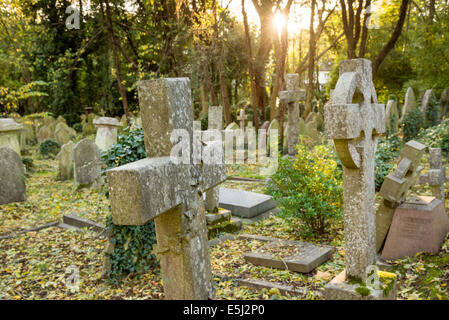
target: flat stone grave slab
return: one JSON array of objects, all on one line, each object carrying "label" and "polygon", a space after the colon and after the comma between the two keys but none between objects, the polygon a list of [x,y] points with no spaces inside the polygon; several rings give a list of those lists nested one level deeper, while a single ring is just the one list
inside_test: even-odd
[{"label": "flat stone grave slab", "polygon": [[267,211],[276,207],[276,202],[271,196],[242,190],[231,189],[225,188],[220,188],[219,193],[219,207],[227,209],[232,211],[232,215],[238,216],[244,218],[251,218]]},{"label": "flat stone grave slab", "polygon": [[284,269],[304,273],[309,273],[332,256],[333,247],[325,246],[320,246],[306,242],[278,239],[269,240],[268,243],[251,253],[245,254],[244,259],[253,264],[280,269]]}]

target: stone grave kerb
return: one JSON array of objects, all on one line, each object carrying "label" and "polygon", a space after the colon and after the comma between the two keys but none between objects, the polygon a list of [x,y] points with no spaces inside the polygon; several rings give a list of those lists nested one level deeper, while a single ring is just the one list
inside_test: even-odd
[{"label": "stone grave kerb", "polygon": [[378,135],[385,132],[385,106],[378,103],[376,93],[372,79],[371,61],[364,59],[354,59],[340,62],[340,76],[333,93],[331,103],[326,105],[324,110],[326,135],[333,140],[338,155],[343,165],[344,226],[346,278],[356,278],[366,282],[368,267],[374,264],[376,251],[376,234],[374,204],[375,196],[374,173],[374,161],[378,140]]},{"label": "stone grave kerb", "polygon": [[141,109],[147,158],[107,171],[113,222],[120,225],[143,225],[154,218],[156,228],[157,246],[155,250],[160,259],[163,282],[166,299],[210,299],[214,297],[205,217],[202,196],[203,192],[217,185],[226,179],[224,164],[192,164],[193,156],[189,154],[190,164],[177,164],[172,161],[170,156],[172,149],[179,142],[172,139],[173,130],[181,129],[188,134],[188,141],[193,142],[193,112],[189,80],[185,78],[170,78],[138,82],[139,105]]}]

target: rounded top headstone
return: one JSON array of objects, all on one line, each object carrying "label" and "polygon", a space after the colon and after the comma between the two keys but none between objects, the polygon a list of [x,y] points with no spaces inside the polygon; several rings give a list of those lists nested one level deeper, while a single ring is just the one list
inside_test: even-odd
[{"label": "rounded top headstone", "polygon": [[0,119],[0,132],[19,131],[23,129],[23,124],[21,124],[17,123],[14,119],[10,118],[4,118]]}]

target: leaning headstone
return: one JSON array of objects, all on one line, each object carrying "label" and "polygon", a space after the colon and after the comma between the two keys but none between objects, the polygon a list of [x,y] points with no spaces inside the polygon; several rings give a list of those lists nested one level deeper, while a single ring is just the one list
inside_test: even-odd
[{"label": "leaning headstone", "polygon": [[432,190],[432,195],[438,199],[442,201],[443,205],[445,202],[445,190],[446,170],[442,163],[442,152],[441,148],[429,148],[429,162],[430,168],[427,174],[421,175],[419,179],[420,184],[429,184]]},{"label": "leaning headstone", "polygon": [[24,177],[25,175],[25,169],[19,154],[9,147],[0,147],[0,205],[15,202],[26,201],[26,189]]},{"label": "leaning headstone", "polygon": [[[222,128],[223,108],[222,106],[210,106],[208,113],[208,130],[218,130],[221,132]],[[219,200],[219,188],[215,187],[208,190],[205,195],[205,209],[209,212],[214,212],[218,210]]]},{"label": "leaning headstone", "polygon": [[122,124],[114,118],[108,117],[101,117],[93,121],[93,122],[97,127],[96,139],[95,141],[101,152],[109,149],[109,147],[117,142],[117,135],[118,129]]},{"label": "leaning headstone", "polygon": [[[154,218],[156,228],[157,246],[153,249],[160,258],[161,271],[166,299],[213,299],[215,294],[212,279],[205,217],[201,194],[225,180],[225,164],[208,164],[197,160],[198,153],[187,152],[188,164],[175,164],[170,157],[172,148],[177,146],[177,141],[171,139],[171,134],[176,129],[186,133],[189,139],[186,143],[200,145],[193,138],[193,114],[190,84],[188,78],[176,78],[138,82],[139,99],[144,127],[145,145],[148,158],[116,168],[107,171],[113,224],[122,225],[143,225]],[[216,151],[222,144],[212,143],[212,149]]]},{"label": "leaning headstone", "polygon": [[369,289],[369,295],[366,297],[358,292],[357,286],[352,283],[353,279],[359,283],[366,283],[368,279],[368,274],[375,266],[376,248],[375,205],[374,162],[378,139],[378,135],[385,132],[385,105],[378,103],[376,93],[372,79],[371,61],[364,59],[340,61],[340,75],[333,94],[331,103],[327,104],[324,110],[326,135],[334,140],[334,144],[339,158],[343,166],[344,231],[345,249],[345,267],[344,276],[340,275],[325,287],[325,295],[327,299],[383,299],[383,292],[377,288]]},{"label": "leaning headstone", "polygon": [[68,180],[73,178],[73,152],[74,144],[71,140],[61,147],[61,149],[57,157],[59,163],[58,172],[58,180],[65,181],[63,180]]},{"label": "leaning headstone", "polygon": [[102,163],[101,161],[100,152],[96,144],[92,140],[85,138],[77,143],[73,148],[73,153],[74,175],[76,185],[80,188],[83,187],[97,187],[101,182],[101,167]]},{"label": "leaning headstone", "polygon": [[300,115],[298,100],[305,100],[305,90],[299,90],[299,74],[286,74],[285,77],[286,87],[287,91],[280,91],[279,94],[280,101],[287,103],[288,113],[288,130],[287,137],[288,153],[289,155],[293,155],[297,153],[296,146],[298,144],[299,134],[299,126],[298,126]]},{"label": "leaning headstone", "polygon": [[76,131],[68,126],[65,122],[61,121],[59,122],[58,122],[55,128],[54,135],[55,140],[61,145],[65,144],[71,140],[72,138],[76,137]]},{"label": "leaning headstone", "polygon": [[417,181],[420,175],[422,168],[420,165],[422,157],[425,151],[426,146],[418,142],[412,140],[405,145],[402,151],[399,159],[397,168],[385,178],[380,190],[379,194],[383,199],[376,212],[376,252],[380,252],[382,248],[393,218],[394,211],[399,205],[405,201],[408,191]]},{"label": "leaning headstone", "polygon": [[384,260],[394,260],[414,256],[419,252],[432,253],[437,255],[449,231],[449,219],[442,202],[434,197],[417,196],[399,206],[395,211],[391,227],[390,228],[381,257]]},{"label": "leaning headstone", "polygon": [[19,135],[23,128],[23,124],[16,123],[13,118],[2,118],[0,121],[0,147],[9,147],[15,151],[19,156],[21,151],[20,145]]},{"label": "leaning headstone", "polygon": [[385,120],[386,130],[388,134],[394,134],[398,132],[399,118],[399,114],[396,100],[392,99],[387,102],[385,115]]},{"label": "leaning headstone", "polygon": [[402,108],[401,117],[401,121],[403,120],[406,114],[413,110],[417,107],[417,104],[413,88],[409,87],[407,90],[405,97],[404,104]]}]

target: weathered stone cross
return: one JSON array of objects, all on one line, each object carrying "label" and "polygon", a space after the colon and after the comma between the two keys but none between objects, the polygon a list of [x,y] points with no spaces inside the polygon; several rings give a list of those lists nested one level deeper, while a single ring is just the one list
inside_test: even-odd
[{"label": "weathered stone cross", "polygon": [[368,267],[374,263],[376,251],[376,236],[374,204],[375,194],[374,161],[378,140],[378,134],[385,132],[385,106],[377,102],[377,97],[372,80],[371,61],[364,59],[340,61],[340,76],[333,94],[331,103],[325,106],[324,110],[326,135],[334,140],[335,147],[343,166],[344,225],[346,278],[351,277],[366,281]]},{"label": "weathered stone cross", "polygon": [[245,130],[245,122],[247,118],[247,115],[245,114],[245,110],[243,109],[240,110],[240,114],[237,118],[240,122],[240,128],[241,130]]},{"label": "weathered stone cross", "polygon": [[188,149],[190,164],[175,164],[170,157],[172,149],[177,143],[171,136],[174,129],[182,129],[189,134],[190,146],[193,142],[193,113],[189,80],[185,78],[173,78],[138,82],[138,89],[147,158],[112,169],[107,171],[113,223],[120,225],[142,225],[154,218],[157,240],[157,252],[160,257],[160,261],[166,299],[210,299],[214,297],[214,289],[212,282],[207,232],[202,196],[203,192],[217,185],[225,180],[224,164],[193,164],[194,155]]},{"label": "weathered stone cross", "polygon": [[288,107],[288,122],[287,129],[288,127],[287,138],[288,154],[292,155],[296,154],[296,146],[298,142],[300,131],[299,125],[299,121],[300,114],[298,100],[305,100],[305,96],[306,94],[304,90],[299,90],[299,74],[286,74],[285,77],[286,86],[287,90],[279,92],[279,97],[280,101],[286,103]]},{"label": "weathered stone cross", "polygon": [[444,186],[446,179],[446,170],[442,163],[442,152],[441,148],[429,148],[429,160],[430,168],[427,174],[423,174],[420,178],[420,183],[423,184],[428,183],[432,190],[432,195],[443,202],[444,205],[445,201],[445,186]]}]

